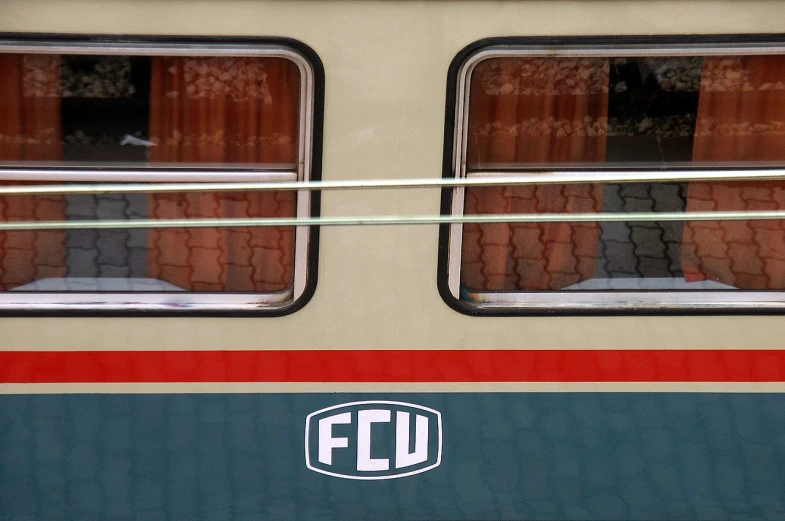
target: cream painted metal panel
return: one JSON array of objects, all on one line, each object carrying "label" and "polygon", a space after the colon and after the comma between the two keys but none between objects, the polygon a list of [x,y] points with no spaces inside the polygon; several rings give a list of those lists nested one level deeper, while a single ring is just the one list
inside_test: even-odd
[{"label": "cream painted metal panel", "polygon": [[[483,37],[547,35],[765,33],[783,31],[785,4],[777,2],[694,1],[690,2],[551,1],[503,2],[471,1],[372,2],[350,1],[194,1],[4,0],[0,15],[0,31],[96,34],[280,36],[294,38],[312,47],[322,58],[326,75],[323,180],[429,178],[441,176],[446,74],[451,60],[466,45]],[[0,349],[276,349],[461,348],[631,348],[777,348],[785,334],[783,317],[589,317],[471,318],[447,308],[436,290],[437,227],[393,227],[385,228],[325,228],[321,230],[319,280],[315,296],[305,308],[290,316],[273,318],[2,318]],[[322,215],[438,214],[439,190],[327,192],[322,195]]]}]

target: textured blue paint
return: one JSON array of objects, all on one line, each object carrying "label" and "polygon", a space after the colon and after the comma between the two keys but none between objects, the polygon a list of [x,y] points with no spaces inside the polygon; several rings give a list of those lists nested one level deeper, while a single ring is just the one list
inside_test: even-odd
[{"label": "textured blue paint", "polygon": [[[0,521],[116,520],[255,520],[342,520],[653,520],[785,520],[785,395],[725,394],[538,394],[352,394],[278,395],[120,395],[0,396]],[[375,399],[400,400],[438,409],[444,417],[443,465],[426,473],[390,481],[361,482],[337,479],[307,470],[304,463],[304,421],[307,414],[337,403]]]}]

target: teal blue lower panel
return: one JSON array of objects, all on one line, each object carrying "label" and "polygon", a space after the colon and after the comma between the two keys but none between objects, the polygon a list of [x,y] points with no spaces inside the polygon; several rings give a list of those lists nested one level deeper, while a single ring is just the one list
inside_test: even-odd
[{"label": "teal blue lower panel", "polygon": [[[0,521],[121,520],[365,521],[662,520],[785,520],[785,394],[553,393],[433,394],[14,395],[0,396]],[[395,400],[432,408],[442,414],[443,438],[441,465],[420,474],[391,480],[364,481],[341,479],[309,470],[305,463],[305,419],[311,413],[335,404],[367,400]],[[337,425],[333,435],[352,437],[352,427]],[[382,444],[371,450],[376,458],[390,448]],[[349,448],[334,448],[335,458],[357,446],[351,442]],[[377,434],[387,427],[375,425]]]}]

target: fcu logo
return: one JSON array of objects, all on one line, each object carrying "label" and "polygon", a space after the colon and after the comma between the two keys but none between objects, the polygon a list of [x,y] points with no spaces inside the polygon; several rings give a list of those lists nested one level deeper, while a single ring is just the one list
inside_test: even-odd
[{"label": "fcu logo", "polygon": [[389,401],[364,401],[338,405],[319,410],[307,416],[305,430],[305,454],[307,467],[314,471],[332,476],[349,479],[369,480],[392,479],[425,472],[438,466],[441,462],[442,434],[441,414],[436,410],[408,403]]}]

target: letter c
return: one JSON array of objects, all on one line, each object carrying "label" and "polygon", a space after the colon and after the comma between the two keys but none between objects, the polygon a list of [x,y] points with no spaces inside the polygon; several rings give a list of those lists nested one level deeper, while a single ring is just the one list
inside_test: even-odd
[{"label": "letter c", "polygon": [[385,458],[371,458],[371,427],[372,423],[389,423],[391,419],[391,414],[389,410],[370,409],[372,410],[362,410],[358,412],[358,435],[357,458],[357,471],[384,471],[389,470],[390,464],[389,459]]}]

